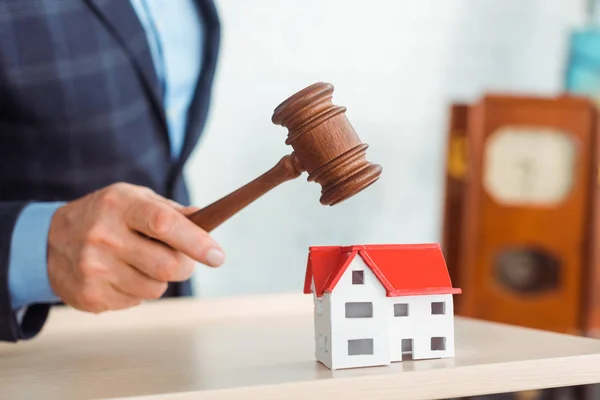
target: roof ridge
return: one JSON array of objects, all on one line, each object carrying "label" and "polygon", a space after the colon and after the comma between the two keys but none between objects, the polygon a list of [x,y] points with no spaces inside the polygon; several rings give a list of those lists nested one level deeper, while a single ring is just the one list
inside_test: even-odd
[{"label": "roof ridge", "polygon": [[441,248],[440,244],[436,242],[429,243],[409,243],[395,244],[391,243],[387,244],[365,244],[343,245],[335,245],[313,246],[308,247],[310,252],[325,251],[334,251],[345,252],[367,250],[400,250],[429,249],[434,248],[436,249]]},{"label": "roof ridge", "polygon": [[385,275],[371,258],[366,250],[361,250],[357,252],[361,257],[367,266],[369,267],[376,277],[385,288],[388,293],[394,290],[394,288]]}]

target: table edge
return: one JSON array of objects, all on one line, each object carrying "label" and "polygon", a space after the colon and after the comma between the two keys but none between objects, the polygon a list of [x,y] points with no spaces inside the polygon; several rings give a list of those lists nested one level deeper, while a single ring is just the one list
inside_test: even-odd
[{"label": "table edge", "polygon": [[[343,393],[344,400],[363,400],[365,391],[379,399],[410,400],[443,399],[500,393],[600,383],[600,354],[572,356],[514,362],[505,362],[483,365],[455,367],[451,373],[444,369],[403,372],[396,374],[379,374],[357,377],[350,377],[327,379],[245,387],[157,394],[110,398],[110,400],[155,400],[159,399],[174,400],[222,400],[236,398],[243,398],[249,400],[275,400],[284,397],[291,400],[328,399]],[[513,365],[507,368],[507,363]]]}]

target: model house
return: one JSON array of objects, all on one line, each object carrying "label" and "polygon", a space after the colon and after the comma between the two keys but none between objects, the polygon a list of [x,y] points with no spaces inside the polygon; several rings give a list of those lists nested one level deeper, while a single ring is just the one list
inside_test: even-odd
[{"label": "model house", "polygon": [[452,286],[442,251],[438,244],[408,244],[398,245],[324,246],[310,247],[305,280],[304,293],[314,295],[315,357],[329,369],[336,369],[384,365],[405,359],[445,358],[454,356],[454,327],[453,294],[460,294],[461,290]]}]

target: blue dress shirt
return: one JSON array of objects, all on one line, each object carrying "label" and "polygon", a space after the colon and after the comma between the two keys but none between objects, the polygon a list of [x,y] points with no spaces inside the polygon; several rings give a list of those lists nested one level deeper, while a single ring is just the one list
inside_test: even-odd
[{"label": "blue dress shirt", "polygon": [[[201,16],[194,0],[130,0],[133,7],[145,31],[152,54],[154,66],[163,88],[165,110],[167,118],[172,157],[176,160],[182,148],[187,124],[187,115],[201,69],[204,43]],[[14,228],[11,244],[9,272],[9,287],[14,311],[35,303],[54,302],[59,300],[50,287],[47,270],[47,248],[48,232],[54,213],[64,202],[51,202],[49,203],[32,203],[24,208]]]}]

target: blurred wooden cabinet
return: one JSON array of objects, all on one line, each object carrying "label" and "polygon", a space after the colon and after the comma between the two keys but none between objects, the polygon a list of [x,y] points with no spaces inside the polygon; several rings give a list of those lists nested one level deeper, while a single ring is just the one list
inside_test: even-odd
[{"label": "blurred wooden cabinet", "polygon": [[456,299],[456,311],[460,315],[554,331],[600,337],[600,174],[600,151],[598,111],[593,103],[585,98],[565,95],[551,98],[510,95],[487,95],[474,104],[453,104],[450,110],[447,149],[445,202],[442,244],[454,285],[463,288],[463,294]]}]

